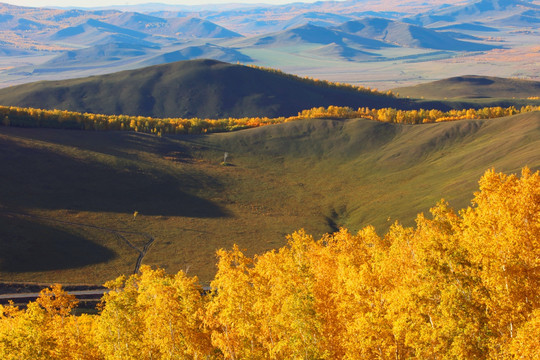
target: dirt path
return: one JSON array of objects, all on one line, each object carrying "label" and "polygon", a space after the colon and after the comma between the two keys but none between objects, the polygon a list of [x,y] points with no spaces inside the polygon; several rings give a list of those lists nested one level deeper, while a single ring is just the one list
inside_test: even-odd
[{"label": "dirt path", "polygon": [[[134,250],[139,253],[139,255],[135,263],[134,274],[138,273],[143,259],[154,241],[154,238],[149,234],[141,232],[134,232],[111,229],[94,225],[74,222],[70,221],[60,220],[53,218],[28,214],[26,213],[9,211],[0,209],[0,213],[9,215],[26,217],[34,219],[45,220],[61,224],[65,224],[75,226],[97,229],[103,231],[111,233],[121,239],[126,244]],[[142,249],[135,246],[124,234],[129,235],[143,236],[147,240]]]}]

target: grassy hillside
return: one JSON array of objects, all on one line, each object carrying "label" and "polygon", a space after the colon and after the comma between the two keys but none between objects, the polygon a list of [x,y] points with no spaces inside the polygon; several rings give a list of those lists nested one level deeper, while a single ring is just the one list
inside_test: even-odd
[{"label": "grassy hillside", "polygon": [[481,51],[492,50],[495,46],[458,40],[447,33],[441,32],[402,22],[381,18],[365,18],[361,20],[353,20],[345,23],[338,27],[341,31],[372,39],[377,39],[391,44],[395,44],[401,46],[417,48],[425,48],[456,51]]},{"label": "grassy hillside", "polygon": [[468,75],[445,79],[409,87],[405,87],[394,89],[401,96],[406,97],[419,98],[423,97],[432,99],[455,98],[505,98],[509,99],[516,98],[520,98],[525,99],[531,97],[540,97],[540,82],[536,81],[494,77]]},{"label": "grassy hillside", "polygon": [[198,46],[188,46],[180,50],[164,53],[148,59],[142,62],[145,66],[169,63],[191,59],[212,59],[232,63],[240,62],[244,63],[248,63],[254,60],[235,49],[220,46],[209,43]]},{"label": "grassy hillside", "polygon": [[327,106],[332,105],[357,107],[361,106],[380,107],[412,107],[408,99],[398,99],[367,91],[358,91],[332,86],[321,86],[314,82],[275,72],[211,60],[193,60],[155,66],[112,74],[72,80],[39,82],[0,89],[0,104],[4,105],[67,110],[107,114],[119,114],[161,117],[198,117],[205,118],[257,116],[266,116],[270,117],[296,115],[299,111],[317,106]]},{"label": "grassy hillside", "polygon": [[348,33],[339,29],[331,29],[324,27],[314,25],[310,23],[294,28],[275,33],[266,34],[239,41],[235,45],[250,46],[271,47],[298,46],[308,44],[318,44],[327,45],[335,43],[340,45],[347,44],[367,49],[377,49],[393,47],[396,45],[388,44],[382,41],[356,35]]},{"label": "grassy hillside", "polygon": [[[63,110],[113,115],[146,116],[160,118],[226,118],[295,116],[302,110],[317,107],[338,106],[380,108],[388,107],[405,110],[416,109],[437,109],[445,111],[451,109],[478,108],[496,106],[508,107],[528,104],[533,100],[488,98],[480,99],[465,98],[448,100],[410,99],[405,96],[398,97],[365,88],[298,77],[274,69],[244,66],[203,59],[199,60],[181,61],[111,74],[68,80],[38,82],[0,89],[0,105]],[[351,49],[333,44],[334,50],[344,56],[362,56],[367,54],[347,51]],[[433,97],[446,83],[432,85],[433,91],[427,92]],[[457,85],[458,89],[468,89],[468,84],[475,81],[463,80]],[[531,85],[529,94],[536,94],[535,87]],[[415,94],[421,97],[425,92]],[[180,53],[170,53],[174,57]],[[478,87],[478,93],[484,90]]]},{"label": "grassy hillside", "polygon": [[[410,225],[418,212],[425,211],[444,196],[456,209],[466,206],[481,174],[490,166],[499,171],[517,171],[524,165],[540,169],[540,112],[533,112],[512,117],[488,120],[472,120],[420,125],[402,125],[361,120],[305,120],[241,131],[200,136],[158,136],[125,132],[84,132],[63,130],[0,128],[0,239],[0,279],[23,281],[101,282],[123,273],[131,273],[149,235],[155,239],[142,263],[164,266],[170,272],[183,269],[207,282],[214,274],[215,250],[235,243],[255,254],[284,245],[286,234],[303,227],[316,236],[344,225],[353,231],[371,223],[382,232],[396,219]],[[220,165],[227,151],[229,166]]]}]

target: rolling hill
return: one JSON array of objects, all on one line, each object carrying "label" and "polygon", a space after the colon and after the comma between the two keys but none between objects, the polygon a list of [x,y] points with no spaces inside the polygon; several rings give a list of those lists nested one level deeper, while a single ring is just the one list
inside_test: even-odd
[{"label": "rolling hill", "polygon": [[409,19],[418,24],[427,25],[438,22],[445,22],[450,23],[471,21],[488,22],[497,20],[526,13],[529,11],[535,11],[540,10],[540,6],[530,1],[516,0],[482,0],[468,4],[451,6],[440,9],[430,11],[424,14],[420,14]]},{"label": "rolling hill", "polygon": [[[182,269],[206,282],[214,275],[215,249],[229,248],[235,243],[255,254],[281,246],[286,242],[285,235],[302,227],[316,236],[345,225],[353,232],[371,223],[382,233],[397,219],[409,226],[418,212],[426,211],[443,197],[455,208],[467,206],[478,179],[487,168],[515,172],[527,164],[534,170],[540,169],[540,113],[534,112],[511,117],[488,120],[471,120],[418,125],[405,125],[375,122],[362,119],[342,120],[322,119],[302,120],[254,129],[200,136],[158,136],[136,133],[3,128],[0,134],[0,213],[0,277],[4,280],[28,280],[96,283],[132,271],[138,254],[118,234],[137,247],[142,247],[148,234],[156,239],[142,262],[164,267],[170,272]],[[220,165],[224,152],[229,153],[228,166]]]},{"label": "rolling hill", "polygon": [[457,30],[462,31],[483,32],[498,32],[499,30],[498,28],[485,26],[478,23],[456,23],[458,24],[447,25],[434,28],[432,29],[437,30]]},{"label": "rolling hill", "polygon": [[50,66],[62,67],[78,65],[81,66],[91,66],[103,62],[124,60],[128,58],[142,56],[146,55],[150,49],[156,49],[156,46],[147,46],[134,44],[118,43],[105,43],[107,44],[97,45],[77,50],[66,51],[54,58],[46,62],[41,66],[45,67]]},{"label": "rolling hill", "polygon": [[94,19],[88,19],[85,23],[75,26],[65,28],[60,30],[51,36],[51,40],[60,41],[71,44],[86,45],[105,44],[103,43],[113,42],[134,43],[148,46],[153,44],[145,39],[149,38],[149,35],[136,31],[127,29],[113,25]]},{"label": "rolling hill", "polygon": [[419,106],[406,99],[398,99],[369,92],[361,92],[341,88],[322,86],[294,77],[239,65],[234,65],[213,60],[192,60],[160,65],[112,74],[71,80],[38,82],[0,89],[0,104],[14,106],[59,109],[107,114],[120,114],[159,117],[230,117],[263,116],[271,117],[296,115],[299,111],[315,107],[332,105],[358,107],[362,106],[379,107],[410,107]]},{"label": "rolling hill", "polygon": [[[292,3],[278,6],[256,5],[208,6],[185,7],[169,5],[114,6],[94,9],[53,9],[0,5],[0,42],[7,44],[0,52],[0,87],[43,80],[53,80],[105,74],[176,60],[206,57],[229,62],[249,62],[237,52],[249,57],[255,65],[278,68],[294,74],[385,89],[413,83],[419,79],[436,79],[459,75],[461,60],[467,64],[467,73],[494,74],[507,77],[536,76],[538,34],[534,31],[539,19],[539,1],[471,0],[386,2],[382,4],[373,0],[360,1],[321,1],[314,3]],[[112,50],[101,59],[92,55],[92,51],[101,52],[95,45],[124,44],[141,49],[145,54],[133,56],[131,51]],[[63,51],[66,55],[44,65],[45,60]],[[220,50],[204,48],[207,42],[220,46]],[[89,63],[82,66],[83,59],[88,59]],[[30,53],[18,52],[11,49],[19,49]],[[449,66],[440,66],[445,60]]]},{"label": "rolling hill", "polygon": [[168,18],[162,18],[139,13],[127,12],[119,12],[105,18],[107,22],[116,26],[141,32],[148,34],[174,37],[189,38],[228,38],[241,37],[241,35],[209,21],[194,17]]},{"label": "rolling hill", "polygon": [[338,29],[331,29],[311,24],[307,24],[295,28],[279,32],[254,37],[238,42],[237,45],[244,46],[271,47],[296,46],[306,44],[322,44],[326,45],[334,43],[342,45],[352,45],[368,49],[378,49],[396,46],[381,41],[345,32]]},{"label": "rolling hill", "polygon": [[540,96],[540,82],[536,81],[480,76],[467,75],[445,79],[437,81],[419,85],[394,89],[401,96],[408,96],[418,98],[422,97],[435,99],[452,98],[520,98],[536,97]]},{"label": "rolling hill", "polygon": [[322,58],[332,58],[345,59],[349,61],[372,61],[381,57],[374,53],[355,49],[347,46],[333,43],[305,51],[305,53],[312,55],[319,56]]},{"label": "rolling hill", "polygon": [[414,25],[382,18],[367,18],[360,20],[355,20],[347,22],[338,27],[339,30],[356,35],[374,39],[401,46],[417,48],[425,48],[441,50],[462,51],[477,51],[492,50],[494,46],[458,40],[454,38],[451,34],[440,32]]},{"label": "rolling hill", "polygon": [[22,50],[15,47],[10,44],[6,43],[7,42],[0,41],[0,56],[15,56],[26,55],[30,53],[29,51]]},{"label": "rolling hill", "polygon": [[354,18],[347,16],[322,12],[305,12],[294,17],[286,21],[280,23],[281,30],[286,30],[290,28],[294,28],[308,24],[322,27],[326,27],[335,26],[341,24]]},{"label": "rolling hill", "polygon": [[234,49],[220,46],[208,43],[197,46],[189,46],[179,50],[164,53],[143,61],[142,65],[148,66],[168,63],[186,60],[197,59],[211,59],[231,63],[241,62],[242,63],[248,63],[254,61],[248,56],[243,54],[239,51]]},{"label": "rolling hill", "polygon": [[532,11],[528,11],[524,13],[512,15],[501,19],[493,20],[487,23],[492,26],[506,26],[532,28],[538,28],[538,24],[540,23],[540,10],[536,10]]}]

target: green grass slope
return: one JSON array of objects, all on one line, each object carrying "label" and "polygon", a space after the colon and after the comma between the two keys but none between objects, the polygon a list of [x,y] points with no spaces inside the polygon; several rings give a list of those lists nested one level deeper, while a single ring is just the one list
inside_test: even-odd
[{"label": "green grass slope", "polygon": [[403,97],[419,98],[423,97],[432,99],[455,98],[507,98],[505,99],[537,97],[540,96],[540,82],[536,81],[482,76],[468,75],[450,78],[409,87],[403,87],[392,90]]},{"label": "green grass slope", "polygon": [[259,69],[211,60],[192,60],[148,67],[106,75],[71,80],[39,82],[0,89],[0,105],[68,110],[94,113],[160,117],[201,117],[205,118],[257,116],[275,117],[296,115],[299,111],[313,107],[334,105],[356,107],[364,106],[377,107],[411,107],[410,102],[406,99],[398,99],[369,92],[361,92],[335,87],[319,86],[312,82]]},{"label": "green grass slope", "polygon": [[[363,120],[303,120],[248,130],[199,136],[181,136],[159,137],[146,134],[122,132],[84,132],[63,130],[0,128],[0,257],[0,281],[23,281],[100,282],[133,270],[139,254],[136,250],[144,247],[149,235],[155,240],[144,257],[143,263],[162,266],[171,272],[183,269],[207,282],[215,271],[215,250],[237,244],[253,254],[282,246],[288,233],[301,228],[317,236],[344,226],[354,231],[372,223],[382,233],[395,219],[411,225],[417,213],[426,211],[444,196],[456,209],[468,205],[479,178],[487,168],[494,167],[497,171],[516,172],[524,165],[540,170],[540,112],[533,112],[511,117],[488,120],[473,120],[417,125],[390,124]],[[229,166],[220,165],[227,151]]]}]

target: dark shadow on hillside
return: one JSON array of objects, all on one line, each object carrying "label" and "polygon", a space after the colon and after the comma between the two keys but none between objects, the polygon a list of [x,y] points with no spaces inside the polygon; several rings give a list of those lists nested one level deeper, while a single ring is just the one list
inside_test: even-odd
[{"label": "dark shadow on hillside", "polygon": [[116,257],[115,253],[109,249],[94,243],[84,238],[36,221],[17,216],[0,213],[0,272],[33,272],[76,268],[109,261]]},{"label": "dark shadow on hillside", "polygon": [[0,203],[16,208],[65,209],[83,211],[131,213],[137,211],[142,215],[157,215],[203,217],[222,217],[228,215],[221,207],[210,201],[196,196],[192,193],[202,188],[219,186],[218,181],[204,179],[198,183],[197,178],[186,175],[176,175],[156,169],[143,169],[136,167],[134,162],[106,165],[101,163],[86,161],[42,149],[21,147],[12,142],[0,141]]},{"label": "dark shadow on hillside", "polygon": [[[138,160],[137,152],[145,152],[164,155],[174,151],[183,153],[190,157],[189,153],[192,146],[188,143],[173,140],[167,136],[161,137],[152,134],[128,131],[109,131],[97,132],[91,131],[51,129],[31,128],[19,128],[13,127],[8,129],[15,136],[31,140],[45,141],[112,156],[127,160]],[[200,135],[189,135],[189,142],[200,138]]]}]

